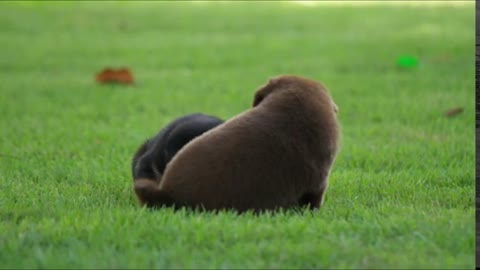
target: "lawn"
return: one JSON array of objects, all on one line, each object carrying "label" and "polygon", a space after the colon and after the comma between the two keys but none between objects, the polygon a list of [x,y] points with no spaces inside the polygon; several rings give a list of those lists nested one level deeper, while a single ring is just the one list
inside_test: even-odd
[{"label": "lawn", "polygon": [[[306,6],[284,2],[279,3],[97,2],[56,3],[1,2],[0,10],[0,268],[390,268],[473,268],[475,244],[474,35],[474,5],[449,7],[362,6]],[[151,211],[139,207],[132,191],[130,160],[139,144],[175,118],[187,113],[202,112],[228,119],[251,107],[254,91],[272,76],[287,73],[301,75],[321,81],[328,87],[340,109],[339,118],[342,128],[341,150],[332,172],[324,206],[317,212],[282,212],[275,215],[236,215],[230,212],[216,214],[166,209]],[[106,66],[131,68],[137,83],[132,86],[98,85],[94,75]],[[398,56],[411,55],[419,59],[419,66],[410,70],[396,67]],[[443,114],[456,106],[463,108],[463,113],[449,118]]]}]

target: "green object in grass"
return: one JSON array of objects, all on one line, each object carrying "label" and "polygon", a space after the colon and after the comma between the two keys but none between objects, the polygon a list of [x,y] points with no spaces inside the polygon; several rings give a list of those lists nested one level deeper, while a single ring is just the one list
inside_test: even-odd
[{"label": "green object in grass", "polygon": [[402,68],[413,68],[417,67],[419,63],[417,58],[416,58],[412,56],[399,56],[397,60],[397,65]]}]

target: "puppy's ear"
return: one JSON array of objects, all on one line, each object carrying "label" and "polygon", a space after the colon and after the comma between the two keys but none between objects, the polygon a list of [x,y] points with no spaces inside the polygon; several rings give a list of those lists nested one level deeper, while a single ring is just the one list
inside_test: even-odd
[{"label": "puppy's ear", "polygon": [[255,95],[253,103],[253,107],[254,107],[261,103],[264,99],[267,96],[271,93],[274,87],[274,83],[275,85],[277,82],[277,78],[270,78],[267,83],[258,90],[257,91]]},{"label": "puppy's ear", "polygon": [[256,107],[264,98],[264,96],[259,92],[258,91],[255,95],[253,103],[253,107]]}]

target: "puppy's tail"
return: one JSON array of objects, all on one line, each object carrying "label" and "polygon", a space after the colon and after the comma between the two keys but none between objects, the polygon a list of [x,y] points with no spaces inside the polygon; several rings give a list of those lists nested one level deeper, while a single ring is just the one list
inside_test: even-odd
[{"label": "puppy's tail", "polygon": [[175,208],[179,207],[172,198],[163,191],[158,188],[158,183],[152,180],[148,179],[140,178],[142,179],[135,179],[134,185],[134,189],[135,193],[141,204],[141,205],[145,205],[150,208],[155,208],[164,206],[166,207],[170,207],[174,206]]}]

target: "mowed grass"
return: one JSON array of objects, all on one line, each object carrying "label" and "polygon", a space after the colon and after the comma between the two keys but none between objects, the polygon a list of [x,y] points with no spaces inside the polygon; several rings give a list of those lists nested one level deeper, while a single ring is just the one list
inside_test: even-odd
[{"label": "mowed grass", "polygon": [[[474,5],[463,7],[389,7],[303,6],[285,2],[277,3],[100,2],[55,3],[1,2],[0,10],[0,268],[436,268],[474,268],[474,200]],[[139,207],[132,191],[130,160],[139,144],[172,120],[186,113],[201,112],[228,119],[248,109],[251,105],[254,91],[272,76],[286,73],[302,75],[321,81],[328,87],[340,109],[339,117],[342,127],[342,148],[333,169],[325,204],[320,211],[238,216],[227,211],[217,214],[166,210],[150,211]],[[131,68],[137,83],[133,86],[106,86],[95,84],[94,74],[106,66]],[[399,55],[413,55],[420,60],[419,68],[404,70],[395,67]],[[451,118],[444,117],[444,112],[455,107],[465,108],[463,113]]]}]

